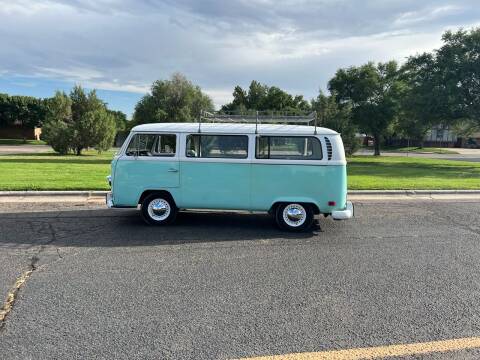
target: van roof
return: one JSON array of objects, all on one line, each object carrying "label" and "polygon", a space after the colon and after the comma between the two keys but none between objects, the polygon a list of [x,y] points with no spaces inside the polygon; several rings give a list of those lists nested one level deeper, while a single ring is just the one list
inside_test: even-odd
[{"label": "van roof", "polygon": [[[197,133],[199,128],[199,122],[190,123],[152,123],[135,126],[131,131],[138,132],[164,132]],[[256,125],[251,123],[201,123],[200,128],[202,133],[218,133],[241,134],[255,134]],[[315,130],[315,126],[299,125],[269,124],[258,124],[257,133],[262,134],[302,135],[313,135]],[[336,131],[327,128],[317,127],[317,135],[338,135]]]}]

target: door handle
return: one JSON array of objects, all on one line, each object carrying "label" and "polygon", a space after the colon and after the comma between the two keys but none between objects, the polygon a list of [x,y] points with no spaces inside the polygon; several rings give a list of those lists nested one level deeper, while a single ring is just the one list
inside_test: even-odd
[{"label": "door handle", "polygon": [[178,172],[178,169],[173,168],[169,168],[168,171],[169,172]]}]

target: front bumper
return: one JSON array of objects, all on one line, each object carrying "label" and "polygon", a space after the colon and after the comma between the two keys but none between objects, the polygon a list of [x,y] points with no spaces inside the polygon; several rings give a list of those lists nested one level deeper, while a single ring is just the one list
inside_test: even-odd
[{"label": "front bumper", "polygon": [[111,192],[108,192],[106,195],[106,204],[108,208],[113,208],[114,206],[113,201],[113,197]]},{"label": "front bumper", "polygon": [[346,206],[344,210],[333,211],[331,215],[334,220],[344,220],[352,218],[354,215],[354,206],[352,202],[348,201],[347,200],[346,205]]}]

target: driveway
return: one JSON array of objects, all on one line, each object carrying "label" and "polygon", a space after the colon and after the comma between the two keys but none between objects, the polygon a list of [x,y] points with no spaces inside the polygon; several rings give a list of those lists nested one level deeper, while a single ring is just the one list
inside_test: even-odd
[{"label": "driveway", "polygon": [[[313,231],[301,235],[278,232],[267,215],[181,213],[175,226],[167,227],[146,227],[134,210],[107,210],[95,204],[0,204],[0,286],[2,299],[17,276],[34,265],[34,270],[19,293],[13,308],[0,331],[0,357],[7,359],[101,358],[130,359],[228,359],[266,355],[345,350],[342,359],[357,359],[354,348],[391,350],[390,344],[414,344],[399,349],[413,349],[412,355],[395,358],[450,359],[479,359],[480,334],[480,204],[478,200],[357,201],[355,219],[343,223],[321,218]],[[450,351],[419,355],[422,351]]]},{"label": "driveway", "polygon": [[3,155],[24,154],[39,153],[43,153],[47,152],[52,151],[51,147],[47,145],[0,145],[0,156]]},{"label": "driveway", "polygon": [[[480,149],[467,149],[453,148],[452,151],[458,152],[458,154],[440,154],[424,153],[408,152],[410,153],[403,152],[381,151],[381,156],[404,156],[420,158],[428,158],[437,159],[452,160],[461,161],[476,162],[480,162]],[[357,155],[373,155],[373,150],[367,149],[361,149],[354,154]]]}]

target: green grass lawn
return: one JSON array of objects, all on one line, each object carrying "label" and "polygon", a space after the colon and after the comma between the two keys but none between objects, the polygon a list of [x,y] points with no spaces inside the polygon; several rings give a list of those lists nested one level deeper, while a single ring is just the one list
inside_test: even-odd
[{"label": "green grass lawn", "polygon": [[[355,156],[348,160],[349,189],[480,189],[480,163],[465,162],[405,157],[389,157]],[[0,190],[106,190],[109,188],[104,177],[110,173],[110,162],[113,155],[113,150],[99,155],[92,150],[79,157],[74,155],[62,156],[51,153],[0,156]]]},{"label": "green grass lawn", "polygon": [[85,151],[83,156],[70,155],[62,156],[51,153],[12,155],[0,156],[0,190],[108,190],[108,185],[105,178],[110,172],[110,164],[114,151],[109,151],[99,155],[96,151]]},{"label": "green grass lawn", "polygon": [[46,145],[46,143],[44,141],[40,140],[26,140],[26,142],[21,139],[0,139],[0,145]]},{"label": "green grass lawn", "polygon": [[480,163],[432,159],[405,157],[384,157],[362,156],[354,156],[348,160],[348,176],[349,189],[425,189],[480,189]]}]

